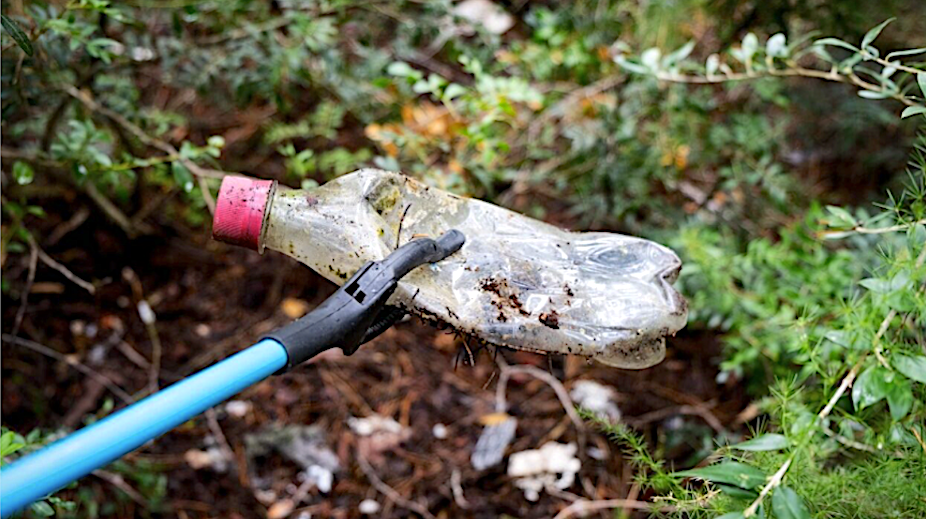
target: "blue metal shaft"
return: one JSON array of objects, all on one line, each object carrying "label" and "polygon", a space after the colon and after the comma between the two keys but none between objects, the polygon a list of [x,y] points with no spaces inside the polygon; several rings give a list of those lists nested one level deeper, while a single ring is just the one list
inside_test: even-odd
[{"label": "blue metal shaft", "polygon": [[287,353],[281,344],[272,340],[264,340],[192,376],[138,402],[41,450],[22,458],[0,470],[0,517],[4,518],[102,466],[128,453],[213,406],[282,369],[287,364]]}]

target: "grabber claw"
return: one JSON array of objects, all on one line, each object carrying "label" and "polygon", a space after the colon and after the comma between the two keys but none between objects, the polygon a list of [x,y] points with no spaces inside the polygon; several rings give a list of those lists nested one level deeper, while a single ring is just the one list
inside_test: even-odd
[{"label": "grabber claw", "polygon": [[415,268],[425,264],[440,261],[461,248],[465,240],[464,234],[457,230],[451,230],[436,239],[420,238],[411,241],[395,250],[382,260],[367,262],[333,294],[316,308],[301,318],[268,334],[265,338],[275,340],[284,346],[289,356],[284,372],[333,347],[339,347],[349,356],[361,345],[376,337],[405,314],[402,309],[385,304],[396,288],[399,280]]}]

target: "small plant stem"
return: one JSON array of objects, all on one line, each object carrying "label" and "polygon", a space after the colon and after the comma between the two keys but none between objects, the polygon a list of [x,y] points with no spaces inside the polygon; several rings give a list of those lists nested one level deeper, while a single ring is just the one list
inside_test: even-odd
[{"label": "small plant stem", "polygon": [[575,405],[561,382],[547,372],[535,367],[526,365],[509,366],[500,361],[500,372],[499,379],[496,389],[496,412],[507,412],[506,393],[508,380],[512,374],[527,374],[544,382],[552,388],[560,401],[566,413],[576,427],[580,453],[584,453],[586,436],[584,424],[575,409]]},{"label": "small plant stem", "polygon": [[[765,77],[788,77],[792,76],[813,78],[842,83],[851,83],[865,90],[882,93],[886,90],[877,85],[864,81],[855,74],[851,72],[845,75],[840,74],[835,70],[825,71],[796,66],[786,69],[770,69],[759,71],[753,70],[741,73],[730,72],[722,75],[699,76],[673,73],[655,72],[655,78],[665,81],[694,84],[717,84],[734,81],[741,81],[757,79]],[[900,94],[890,94],[891,98],[898,100],[908,106],[921,106],[916,101]]]},{"label": "small plant stem", "polygon": [[59,272],[68,279],[91,294],[95,294],[95,286],[77,276],[64,266],[52,258],[40,248],[33,237],[29,235],[30,246],[35,248],[39,259],[48,266]]},{"label": "small plant stem", "polygon": [[881,234],[906,230],[918,225],[926,225],[926,218],[913,222],[880,228],[870,228],[862,226],[856,226],[850,229],[844,230],[825,231],[821,233],[824,236],[837,233],[855,232],[861,234]]},{"label": "small plant stem", "polygon": [[883,58],[873,56],[863,50],[863,55],[868,59],[872,60],[886,67],[894,68],[894,69],[910,73],[916,75],[926,73],[926,71],[921,70],[901,64],[902,63],[888,61]]},{"label": "small plant stem", "polygon": [[[654,508],[652,504],[647,502],[627,499],[589,500],[580,499],[569,505],[554,516],[554,519],[563,519],[577,515],[597,510],[614,509],[625,509],[650,510]],[[676,511],[674,505],[658,508],[659,512],[668,513]]]},{"label": "small plant stem", "polygon": [[17,336],[25,314],[28,304],[28,298],[34,282],[37,267],[38,253],[38,249],[33,239],[29,241],[30,251],[27,278],[26,282],[20,296],[20,305],[16,313],[14,323],[11,332],[12,337]]},{"label": "small plant stem", "polygon": [[785,474],[792,463],[794,458],[793,453],[770,479],[766,485],[761,491],[759,495],[753,503],[743,512],[743,516],[747,518],[753,516],[757,510],[765,496],[774,488],[780,485],[783,479]]},{"label": "small plant stem", "polygon": [[915,427],[911,426],[909,428],[922,448],[924,452],[925,455],[926,453],[926,443],[919,432]]}]

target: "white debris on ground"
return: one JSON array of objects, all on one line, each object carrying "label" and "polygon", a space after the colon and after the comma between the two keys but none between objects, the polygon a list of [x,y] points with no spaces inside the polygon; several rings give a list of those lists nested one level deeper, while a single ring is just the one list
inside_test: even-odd
[{"label": "white debris on ground", "polygon": [[315,487],[321,492],[326,494],[330,492],[333,486],[334,476],[333,472],[329,468],[318,465],[312,465],[307,468],[305,472],[299,474],[298,479],[303,482],[310,481],[310,485]]},{"label": "white debris on ground", "polygon": [[381,506],[377,501],[370,499],[364,499],[359,505],[358,509],[361,514],[368,515],[376,514],[380,510]]},{"label": "white debris on ground", "polygon": [[348,420],[348,424],[352,431],[359,436],[357,443],[358,454],[376,465],[384,459],[383,453],[392,450],[404,441],[411,437],[412,431],[390,417],[375,414],[362,418],[353,417]]},{"label": "white debris on ground", "polygon": [[357,434],[361,436],[370,436],[377,433],[398,434],[402,432],[403,426],[390,417],[386,417],[375,414],[364,418],[351,417],[348,421],[349,427]]},{"label": "white debris on ground", "polygon": [[205,450],[191,449],[184,453],[184,460],[195,470],[199,470],[207,468],[219,473],[223,473],[227,471],[229,465],[229,461],[223,450],[218,447],[210,447]]},{"label": "white debris on ground", "polygon": [[510,455],[507,474],[515,479],[515,486],[522,489],[527,500],[532,501],[538,500],[542,490],[547,489],[565,490],[573,484],[577,473],[581,467],[581,461],[576,457],[577,447],[574,443],[564,444],[556,442],[548,442],[539,449],[523,451]]},{"label": "white debris on ground", "polygon": [[477,470],[483,470],[501,462],[508,446],[514,438],[517,427],[517,420],[505,413],[491,413],[480,418],[480,422],[485,426],[474,448],[471,458],[471,464]]},{"label": "white debris on ground", "polygon": [[[301,482],[306,482],[323,493],[329,493],[333,486],[334,474],[341,469],[338,457],[327,445],[324,430],[317,426],[272,424],[255,433],[246,435],[244,439],[247,456],[251,459],[266,455],[273,451],[278,452],[304,469],[298,477]],[[255,466],[252,462],[248,466]]]},{"label": "white debris on ground", "polygon": [[605,460],[607,457],[607,453],[603,450],[595,446],[589,446],[586,451],[589,457],[596,460]]},{"label": "white debris on ground", "polygon": [[224,409],[228,415],[237,418],[241,418],[247,415],[251,410],[253,406],[250,402],[239,400],[231,400],[225,404]]},{"label": "white debris on ground", "polygon": [[490,33],[495,34],[503,34],[513,27],[515,22],[513,17],[501,7],[490,0],[465,0],[455,6],[453,10],[453,14],[483,28]]},{"label": "white debris on ground", "polygon": [[621,413],[615,402],[616,394],[613,388],[592,380],[579,380],[573,384],[570,395],[577,405],[590,411],[598,415],[601,415],[609,419],[613,422],[619,421],[621,417]]},{"label": "white debris on ground", "polygon": [[208,468],[218,473],[225,473],[234,465],[235,461],[232,456],[232,453],[222,447],[219,442],[212,434],[204,436],[204,450],[190,449],[184,453],[184,460],[195,470],[199,470]]},{"label": "white debris on ground", "polygon": [[137,305],[137,310],[140,318],[143,323],[147,325],[153,325],[156,321],[156,315],[147,300],[140,300]]},{"label": "white debris on ground", "polygon": [[447,428],[444,424],[438,423],[433,426],[432,431],[432,435],[437,439],[441,440],[447,438],[448,432]]}]

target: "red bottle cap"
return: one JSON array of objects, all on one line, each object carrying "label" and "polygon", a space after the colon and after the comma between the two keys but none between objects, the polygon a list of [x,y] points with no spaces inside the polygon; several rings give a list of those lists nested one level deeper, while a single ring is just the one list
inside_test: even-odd
[{"label": "red bottle cap", "polygon": [[213,222],[213,238],[228,243],[258,250],[264,220],[265,210],[275,183],[271,180],[260,180],[237,176],[225,176],[223,180],[218,195]]}]

